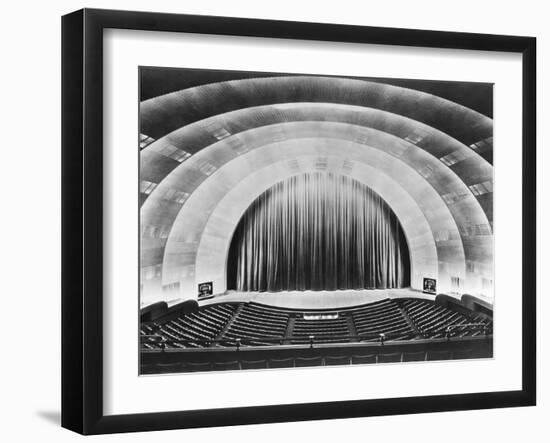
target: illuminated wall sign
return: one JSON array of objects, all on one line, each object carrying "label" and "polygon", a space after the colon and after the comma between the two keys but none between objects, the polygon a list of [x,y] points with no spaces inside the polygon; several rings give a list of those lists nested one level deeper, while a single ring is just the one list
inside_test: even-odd
[{"label": "illuminated wall sign", "polygon": [[199,298],[201,298],[213,295],[213,282],[204,282],[198,284],[198,294]]},{"label": "illuminated wall sign", "polygon": [[430,278],[424,278],[423,281],[423,292],[425,293],[436,294],[436,279]]}]

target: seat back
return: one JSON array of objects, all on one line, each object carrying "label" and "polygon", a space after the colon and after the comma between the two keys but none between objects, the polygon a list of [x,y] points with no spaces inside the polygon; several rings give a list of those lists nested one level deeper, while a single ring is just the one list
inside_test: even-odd
[{"label": "seat back", "polygon": [[242,369],[263,369],[268,367],[267,362],[267,360],[263,360],[251,361],[241,360],[241,365]]},{"label": "seat back", "polygon": [[349,365],[350,363],[350,357],[348,356],[328,356],[326,357],[325,358],[325,365]]},{"label": "seat back", "polygon": [[301,357],[297,357],[295,360],[295,366],[298,367],[320,366],[323,364],[322,357],[313,357],[309,358]]},{"label": "seat back", "polygon": [[284,359],[270,359],[268,365],[269,363],[269,368],[283,368],[294,367],[294,359],[292,358],[286,358]]},{"label": "seat back", "polygon": [[401,362],[401,353],[390,353],[388,354],[379,354],[378,357],[378,363],[384,363]]},{"label": "seat back", "polygon": [[403,362],[420,361],[424,361],[426,358],[426,354],[423,350],[418,352],[407,352],[403,353]]},{"label": "seat back", "polygon": [[374,355],[356,355],[352,356],[352,364],[369,364],[376,363],[377,361],[376,355],[372,354]]}]

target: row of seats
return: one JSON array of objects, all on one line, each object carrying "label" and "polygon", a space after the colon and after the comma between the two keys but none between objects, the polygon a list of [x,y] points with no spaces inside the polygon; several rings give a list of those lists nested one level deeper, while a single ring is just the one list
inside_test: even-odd
[{"label": "row of seats", "polygon": [[169,348],[195,348],[209,346],[210,342],[216,339],[237,310],[237,305],[229,304],[208,306],[197,312],[182,315],[161,325],[142,325],[141,331],[143,335],[159,335],[166,339],[164,343],[152,337],[148,338],[142,338],[142,346],[148,349],[152,349],[164,347]]},{"label": "row of seats", "polygon": [[[303,313],[266,306],[254,303],[229,303],[206,306],[196,312],[183,315],[159,325],[145,324],[141,325],[142,347],[149,349],[157,349],[162,347],[191,348],[210,346],[235,346],[238,340],[243,346],[264,346],[284,344],[308,344],[313,336],[313,343],[334,343],[356,341],[358,336],[361,341],[378,341],[382,333],[386,336],[386,340],[408,340],[416,338],[439,338],[449,336],[461,337],[492,333],[492,321],[482,314],[465,315],[436,304],[432,301],[420,299],[386,299],[353,309],[345,309],[339,312],[338,318],[332,319],[309,320],[304,318]],[[159,335],[166,341],[163,345],[159,340]],[[471,326],[478,323],[478,327]]]},{"label": "row of seats", "polygon": [[158,349],[160,346],[156,337],[159,331],[159,327],[156,325],[143,323],[140,327],[141,342],[141,346],[146,349]]},{"label": "row of seats", "polygon": [[290,342],[294,344],[303,344],[309,342],[309,337],[313,336],[316,343],[349,342],[352,334],[349,328],[347,320],[345,316],[340,316],[339,318],[333,319],[307,320],[302,316],[296,318],[290,335],[295,338]]},{"label": "row of seats", "polygon": [[[436,304],[428,300],[409,299],[401,301],[402,306],[414,325],[425,338],[439,338],[448,336],[455,337],[476,336],[485,333],[492,333],[492,321],[483,315],[477,314],[466,315]],[[471,326],[478,323],[481,326]]]},{"label": "row of seats", "polygon": [[352,311],[353,321],[358,335],[374,336],[369,341],[378,339],[377,334],[384,333],[390,340],[398,340],[414,338],[417,334],[411,327],[407,321],[398,305],[392,299],[386,299]]},{"label": "row of seats", "polygon": [[285,337],[289,319],[290,316],[288,312],[262,306],[252,303],[248,303],[243,305],[221,338],[223,340],[227,340],[228,344],[233,344],[238,339],[243,339],[243,346],[264,346],[280,344]]},{"label": "row of seats", "polygon": [[347,365],[354,364],[373,364],[423,361],[437,361],[453,359],[479,358],[475,350],[467,349],[460,351],[430,351],[404,352],[358,355],[303,357],[292,357],[280,359],[238,360],[223,362],[182,362],[163,364],[146,365],[142,366],[142,372],[191,372],[198,371],[256,369],[302,367]]}]

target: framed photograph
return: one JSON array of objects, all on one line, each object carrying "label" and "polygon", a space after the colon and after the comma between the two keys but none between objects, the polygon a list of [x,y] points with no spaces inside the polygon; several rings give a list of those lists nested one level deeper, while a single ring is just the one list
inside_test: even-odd
[{"label": "framed photograph", "polygon": [[230,18],[84,9],[62,17],[63,199],[62,426],[84,434],[92,434],[535,405],[535,360],[536,251],[535,38]]}]

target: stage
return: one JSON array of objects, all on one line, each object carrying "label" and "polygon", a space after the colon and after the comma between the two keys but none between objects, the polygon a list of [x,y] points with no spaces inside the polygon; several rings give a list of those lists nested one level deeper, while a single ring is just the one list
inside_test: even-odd
[{"label": "stage", "polygon": [[434,295],[422,293],[421,291],[405,288],[403,289],[369,290],[348,290],[326,291],[294,291],[272,292],[246,292],[228,291],[227,293],[216,296],[206,300],[199,301],[200,306],[223,302],[254,302],[282,308],[303,309],[336,309],[366,304],[389,298],[402,298],[409,297],[433,300],[436,299]]}]

